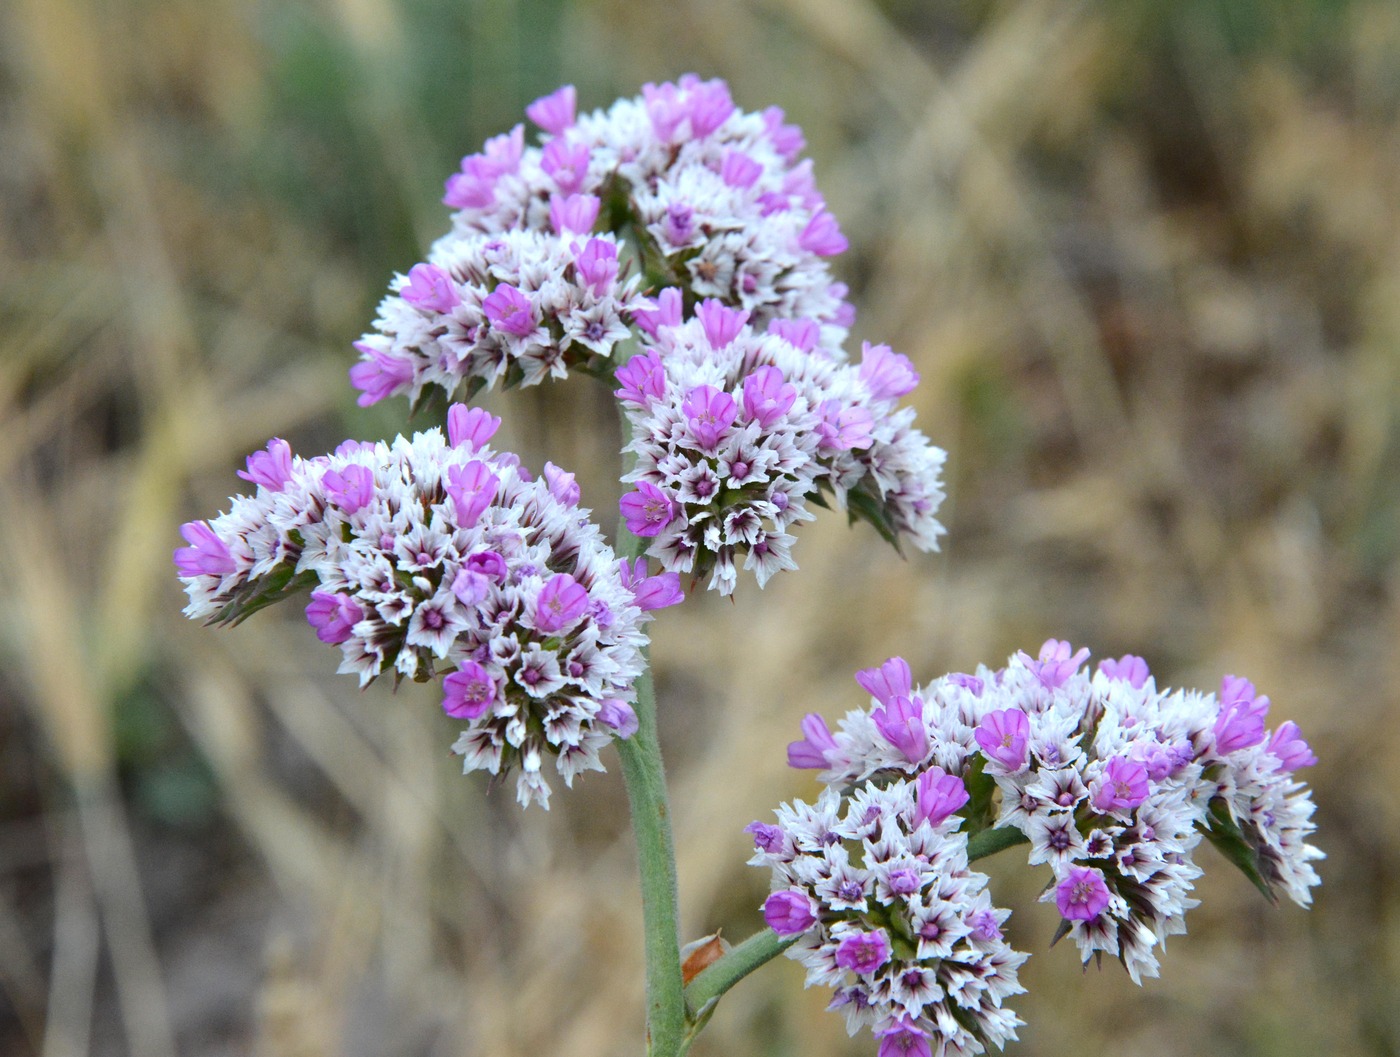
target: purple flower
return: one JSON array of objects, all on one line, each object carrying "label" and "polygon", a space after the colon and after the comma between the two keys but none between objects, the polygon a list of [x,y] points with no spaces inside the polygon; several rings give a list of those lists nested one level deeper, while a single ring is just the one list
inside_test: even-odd
[{"label": "purple flower", "polygon": [[665,374],[659,355],[653,351],[645,354],[634,356],[615,372],[615,377],[622,387],[613,392],[621,401],[633,403],[646,408],[664,394],[666,385]]},{"label": "purple flower", "polygon": [[974,937],[984,942],[990,942],[1002,939],[1003,934],[998,922],[996,913],[990,909],[984,909],[976,912],[967,917],[966,922],[973,930]]},{"label": "purple flower", "polygon": [[721,434],[733,424],[737,416],[737,406],[731,395],[708,385],[700,385],[690,390],[683,402],[682,409],[686,415],[697,444],[704,450],[713,450],[718,444]]},{"label": "purple flower", "polygon": [[790,743],[787,750],[788,766],[800,769],[823,769],[829,766],[829,754],[838,749],[835,741],[825,721],[818,713],[808,713],[801,722],[801,729],[804,736],[803,740]]},{"label": "purple flower", "polygon": [[478,155],[463,158],[460,172],[450,175],[445,182],[442,203],[452,208],[463,209],[485,209],[495,202],[495,186],[500,174],[491,165]]},{"label": "purple flower", "polygon": [[1095,809],[1100,812],[1129,811],[1141,804],[1150,794],[1148,772],[1143,763],[1121,756],[1116,756],[1110,760],[1092,793],[1091,801]]},{"label": "purple flower", "polygon": [[928,734],[923,721],[923,700],[918,697],[897,696],[891,699],[885,707],[873,711],[872,718],[879,732],[913,764],[922,760],[928,749]]},{"label": "purple flower", "polygon": [[726,152],[721,167],[720,175],[726,185],[733,188],[750,188],[763,172],[763,166],[748,155],[742,152],[730,150]]},{"label": "purple flower", "polygon": [[950,682],[967,690],[975,697],[981,697],[985,687],[982,679],[963,673],[952,673],[947,677]]},{"label": "purple flower", "polygon": [[526,116],[543,130],[557,136],[574,124],[576,115],[576,88],[569,83],[545,96],[540,97],[526,107]]},{"label": "purple flower", "polygon": [[353,514],[370,503],[374,494],[374,475],[370,468],[361,464],[350,464],[345,467],[343,472],[329,470],[322,476],[322,483],[326,490],[328,499],[347,514]]},{"label": "purple flower", "polygon": [[224,542],[204,520],[182,524],[181,534],[191,546],[175,549],[174,561],[181,576],[188,577],[203,575],[223,576],[236,572],[237,565]]},{"label": "purple flower", "polygon": [[503,331],[521,337],[528,335],[535,329],[536,319],[532,302],[519,290],[509,283],[501,283],[483,300],[482,307],[486,317]]},{"label": "purple flower", "polygon": [[765,365],[757,368],[743,379],[743,405],[747,416],[765,429],[770,427],[789,411],[795,402],[797,393],[794,386],[787,384],[781,370],[773,366]]},{"label": "purple flower", "polygon": [[812,352],[817,346],[820,339],[820,327],[815,321],[803,318],[777,318],[769,324],[768,333],[775,335],[803,352]]},{"label": "purple flower", "polygon": [[665,83],[659,86],[648,82],[642,86],[644,105],[654,131],[658,138],[664,142],[669,142],[679,126],[687,116],[687,110],[675,85],[671,83]]},{"label": "purple flower", "polygon": [[664,572],[655,576],[647,576],[647,560],[640,556],[631,566],[625,558],[620,560],[619,567],[623,586],[631,590],[638,606],[645,612],[667,607],[678,604],[684,600],[679,574],[675,572]]},{"label": "purple flower", "polygon": [[888,400],[905,395],[917,387],[920,377],[907,357],[893,352],[886,344],[873,345],[864,341],[862,348],[862,360],[858,374],[876,400]]},{"label": "purple flower", "polygon": [[821,440],[820,448],[825,450],[846,451],[869,447],[873,441],[871,432],[874,422],[873,414],[868,408],[845,406],[838,400],[833,399],[821,402],[817,408],[821,420],[817,428]]},{"label": "purple flower", "polygon": [[988,712],[982,719],[974,734],[979,745],[987,757],[995,761],[1007,770],[1013,772],[1020,770],[1026,764],[1029,727],[1027,714],[1019,709],[1007,709]]},{"label": "purple flower", "polygon": [[349,595],[337,592],[313,591],[310,596],[310,602],[306,607],[305,612],[308,622],[316,629],[317,637],[321,642],[332,645],[342,644],[351,637],[355,624],[364,619],[364,610]]},{"label": "purple flower", "polygon": [[785,114],[781,107],[771,106],[761,113],[773,146],[788,162],[792,162],[805,146],[805,139],[799,126],[784,124]]},{"label": "purple flower", "polygon": [[637,326],[652,338],[656,338],[660,328],[679,326],[683,316],[683,304],[681,292],[678,288],[670,287],[663,289],[657,296],[655,309],[636,309],[632,315]]},{"label": "purple flower", "polygon": [[695,233],[694,220],[694,210],[689,206],[681,202],[673,202],[667,208],[661,223],[661,234],[664,240],[673,247],[683,247],[691,241]]},{"label": "purple flower", "polygon": [[884,929],[878,929],[872,932],[854,932],[842,939],[837,948],[835,960],[839,966],[856,973],[866,974],[874,972],[889,960],[891,952],[889,942]]},{"label": "purple flower", "polygon": [[875,1033],[880,1040],[877,1057],[932,1057],[930,1034],[919,1027],[916,1021],[906,1014],[893,1026]]},{"label": "purple flower", "polygon": [[581,617],[587,609],[589,599],[586,589],[569,574],[560,573],[553,576],[541,590],[535,602],[534,621],[536,629],[547,634],[559,631],[571,625]]},{"label": "purple flower", "polygon": [[681,85],[689,91],[688,105],[692,134],[695,138],[705,137],[720,127],[735,110],[727,84],[719,78],[702,83],[691,74],[681,78]]},{"label": "purple flower", "polygon": [[1291,721],[1287,721],[1280,725],[1269,740],[1266,751],[1278,759],[1282,770],[1292,771],[1302,767],[1315,765],[1318,761],[1306,742],[1301,736],[1299,727]]},{"label": "purple flower", "polygon": [[620,510],[629,531],[639,537],[655,537],[676,517],[676,505],[660,489],[648,482],[638,482],[636,490],[621,497]]},{"label": "purple flower", "polygon": [[926,820],[931,826],[937,826],[952,815],[971,798],[960,776],[945,773],[941,767],[934,766],[919,774],[916,796],[915,824]]},{"label": "purple flower", "polygon": [[823,209],[814,214],[799,237],[799,247],[820,256],[833,256],[845,252],[850,244],[841,232],[838,222],[832,214]]},{"label": "purple flower", "polygon": [[1110,903],[1110,893],[1102,872],[1096,868],[1071,866],[1066,875],[1055,888],[1055,901],[1062,918],[1071,921],[1089,921],[1095,919]]},{"label": "purple flower", "polygon": [[615,244],[605,239],[591,238],[576,258],[575,265],[579,276],[595,296],[601,297],[604,293],[615,281],[619,272],[617,249]]},{"label": "purple flower", "polygon": [[351,367],[349,373],[350,384],[363,392],[357,401],[359,406],[367,407],[411,385],[414,378],[414,368],[411,362],[380,350],[366,342],[354,342],[354,348],[369,358]]},{"label": "purple flower", "polygon": [[912,692],[912,677],[909,665],[902,657],[892,657],[877,668],[864,669],[857,672],[855,678],[858,684],[868,693],[883,704],[888,705],[893,698],[910,696]]},{"label": "purple flower", "polygon": [[818,906],[811,896],[804,892],[795,890],[785,890],[772,893],[764,902],[763,911],[766,923],[779,935],[788,936],[804,932],[816,922]]},{"label": "purple flower", "polygon": [[1220,711],[1214,726],[1218,752],[1223,754],[1255,745],[1263,741],[1265,734],[1264,725],[1270,703],[1268,696],[1256,696],[1254,685],[1249,680],[1227,674],[1223,679],[1220,697]]},{"label": "purple flower", "polygon": [[720,350],[728,346],[739,333],[749,318],[749,312],[731,308],[714,299],[706,299],[696,309],[696,316],[700,319],[707,338],[714,350]]},{"label": "purple flower", "polygon": [[624,740],[631,737],[639,728],[639,720],[635,711],[631,705],[619,698],[609,698],[601,702],[597,717],[599,721],[612,729],[618,737]]},{"label": "purple flower", "polygon": [[461,719],[476,719],[488,710],[495,700],[498,688],[486,668],[474,661],[466,661],[457,671],[446,676],[443,682],[444,697],[443,709],[450,716]]},{"label": "purple flower", "polygon": [[256,452],[247,457],[247,471],[237,471],[237,475],[245,480],[266,488],[270,491],[281,492],[291,478],[292,472],[291,464],[292,456],[289,444],[280,438],[274,438],[268,442],[266,451]]},{"label": "purple flower", "polygon": [[1018,655],[1028,669],[1035,674],[1046,688],[1053,689],[1061,686],[1075,674],[1089,655],[1089,650],[1084,648],[1072,653],[1073,648],[1069,642],[1050,639],[1043,644],[1039,652],[1039,660],[1033,660],[1021,650]]},{"label": "purple flower", "polygon": [[597,196],[589,194],[570,194],[565,196],[553,195],[550,199],[550,223],[556,233],[563,236],[565,233],[586,234],[591,231],[597,219],[601,203]]},{"label": "purple flower", "polygon": [[586,182],[591,150],[586,143],[570,144],[562,139],[555,139],[544,147],[541,154],[541,167],[554,181],[559,190],[566,195],[581,192]]},{"label": "purple flower", "polygon": [[1107,679],[1127,682],[1135,689],[1142,689],[1150,675],[1149,669],[1145,660],[1138,656],[1129,654],[1117,659],[1105,659],[1099,663],[1098,669]]},{"label": "purple flower", "polygon": [[744,832],[749,833],[753,836],[755,850],[770,853],[783,847],[783,831],[779,827],[756,821],[744,828]]},{"label": "purple flower", "polygon": [[575,475],[562,469],[551,462],[546,462],[544,469],[544,477],[550,494],[567,506],[577,506],[581,496],[581,490],[575,479]]},{"label": "purple flower", "polygon": [[430,312],[448,313],[462,301],[451,276],[443,269],[430,263],[420,263],[410,270],[408,281],[399,291],[401,297],[413,307]]},{"label": "purple flower", "polygon": [[454,404],[449,407],[447,421],[449,442],[453,447],[466,446],[472,451],[479,450],[494,436],[500,425],[501,419],[478,407],[470,408],[463,404]]},{"label": "purple flower", "polygon": [[449,467],[444,487],[454,504],[460,526],[466,528],[474,527],[481,514],[496,496],[499,480],[484,462],[474,460],[464,465]]}]

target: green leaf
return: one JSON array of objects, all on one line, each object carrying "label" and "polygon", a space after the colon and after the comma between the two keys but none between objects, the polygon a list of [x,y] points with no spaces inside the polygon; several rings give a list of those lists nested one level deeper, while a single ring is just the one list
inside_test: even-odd
[{"label": "green leaf", "polygon": [[1278,899],[1269,878],[1265,876],[1268,861],[1261,855],[1257,844],[1231,817],[1223,800],[1216,798],[1211,801],[1209,824],[1201,828],[1204,835],[1226,858],[1237,866],[1271,903],[1277,903]]}]

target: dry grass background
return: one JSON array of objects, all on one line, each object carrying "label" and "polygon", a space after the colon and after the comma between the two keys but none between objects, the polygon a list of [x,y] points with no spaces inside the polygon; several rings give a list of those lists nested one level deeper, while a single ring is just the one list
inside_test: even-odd
[{"label": "dry grass background", "polygon": [[[906,562],[830,517],[804,532],[798,573],[728,604],[696,597],[655,626],[687,934],[753,930],[767,880],[748,868],[742,825],[814,786],[781,763],[801,713],[855,707],[854,669],[902,652],[924,679],[1062,636],[1107,655],[1142,653],[1167,684],[1213,686],[1224,671],[1248,674],[1314,741],[1324,884],[1314,911],[1269,907],[1212,853],[1190,934],[1173,940],[1161,979],[1135,989],[1115,967],[1080,974],[1070,949],[1043,950],[1053,924],[1019,872],[993,862],[1019,947],[1030,950],[1021,1055],[1400,1053],[1400,681],[1400,392],[1400,8],[1388,0],[1131,0],[1106,6],[1067,0],[697,0],[687,3],[442,0],[11,0],[0,9],[0,775],[0,1054],[27,1055],[616,1055],[640,1053],[640,964],[633,861],[616,774],[589,776],[546,815],[454,773],[451,724],[424,692],[356,691],[290,608],[223,632],[187,625],[170,561],[180,522],[221,510],[244,455],[279,434],[305,453],[402,429],[401,406],[356,410],[344,373],[383,284],[445,226],[440,179],[535,96],[573,80],[588,107],[689,69],[727,77],[746,109],[779,103],[805,128],[821,184],[855,245],[839,266],[858,294],[860,336],[892,342],[921,368],[920,422],[951,454],[947,553]],[[869,1055],[784,960],[727,997],[697,1055]],[[604,511],[615,503],[609,411],[581,384],[509,396],[509,444],[585,467],[585,498]]]}]

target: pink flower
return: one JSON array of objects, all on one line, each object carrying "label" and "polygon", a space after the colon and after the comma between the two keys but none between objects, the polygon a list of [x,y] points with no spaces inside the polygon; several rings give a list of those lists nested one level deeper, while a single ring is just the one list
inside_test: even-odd
[{"label": "pink flower", "polygon": [[1098,669],[1107,679],[1127,682],[1135,689],[1142,689],[1150,675],[1149,667],[1143,658],[1129,654],[1117,659],[1105,659],[1099,663]]},{"label": "pink flower", "polygon": [[673,286],[662,290],[657,296],[655,309],[637,309],[632,313],[635,324],[652,338],[656,338],[660,328],[679,326],[683,316],[683,305],[681,291]]},{"label": "pink flower", "polygon": [[474,460],[464,465],[449,466],[444,487],[454,504],[459,524],[466,529],[475,526],[481,514],[495,498],[499,480],[484,462]]},{"label": "pink flower", "polygon": [[823,209],[813,215],[801,234],[798,241],[801,248],[819,256],[833,256],[845,252],[849,246],[848,241],[841,232],[838,222],[832,214]]},{"label": "pink flower", "polygon": [[622,402],[630,402],[642,407],[647,407],[662,396],[665,390],[665,374],[658,354],[652,352],[634,356],[615,372],[615,376],[621,387],[613,392]]},{"label": "pink flower", "polygon": [[281,492],[292,477],[291,450],[289,444],[280,438],[274,438],[268,443],[266,451],[255,452],[247,458],[247,471],[237,471],[237,475],[243,479],[266,488],[270,491]]},{"label": "pink flower", "polygon": [[1095,868],[1071,866],[1066,875],[1055,888],[1055,902],[1063,919],[1073,921],[1089,921],[1095,919],[1110,903],[1110,893],[1102,872]]},{"label": "pink flower", "polygon": [[576,88],[568,83],[551,93],[536,100],[526,107],[526,116],[543,130],[557,136],[573,125],[576,118]]},{"label": "pink flower", "polygon": [[616,244],[604,239],[591,238],[574,261],[579,276],[596,297],[601,297],[615,281],[619,273],[619,268]]},{"label": "pink flower", "polygon": [[680,584],[679,574],[675,572],[664,572],[655,576],[647,576],[647,558],[639,557],[631,564],[624,558],[619,561],[620,578],[624,587],[631,591],[638,606],[645,612],[667,607],[678,604],[685,599]]},{"label": "pink flower", "polygon": [[918,1027],[917,1022],[906,1014],[894,1026],[875,1033],[880,1040],[877,1057],[932,1057],[929,1033]]},{"label": "pink flower", "polygon": [[820,327],[815,321],[803,318],[778,318],[769,323],[768,332],[786,341],[802,352],[811,352],[816,348],[820,338]]},{"label": "pink flower", "polygon": [[1029,670],[1036,675],[1046,688],[1053,689],[1061,686],[1073,676],[1089,655],[1089,650],[1084,648],[1072,653],[1073,647],[1069,642],[1050,639],[1043,644],[1039,652],[1039,660],[1033,660],[1023,651],[1018,651],[1018,656]]},{"label": "pink flower", "polygon": [[550,223],[556,233],[563,236],[565,233],[586,234],[591,231],[598,217],[601,202],[597,196],[589,194],[570,194],[568,195],[553,195],[550,199]]},{"label": "pink flower", "polygon": [[749,318],[749,312],[731,308],[714,299],[706,299],[696,308],[696,316],[700,319],[707,338],[715,350],[724,349],[733,341]]},{"label": "pink flower", "polygon": [[973,734],[986,756],[1012,772],[1018,771],[1026,764],[1029,727],[1027,714],[1017,708],[987,712]]},{"label": "pink flower", "polygon": [[762,117],[774,148],[790,163],[801,153],[805,146],[805,140],[799,126],[784,124],[785,114],[781,107],[773,106],[763,111]]},{"label": "pink flower", "polygon": [[886,344],[873,345],[864,341],[862,348],[862,360],[859,370],[859,376],[876,400],[887,400],[906,395],[916,387],[921,378],[907,357],[893,352]]},{"label": "pink flower", "polygon": [[765,365],[757,368],[744,378],[742,391],[744,408],[748,418],[766,429],[781,419],[793,406],[797,393],[795,387],[787,383],[781,370],[775,366]]},{"label": "pink flower", "polygon": [[541,154],[541,167],[554,181],[559,191],[565,194],[573,194],[581,192],[586,183],[591,151],[586,143],[570,144],[562,139],[555,139],[544,147]]},{"label": "pink flower", "polygon": [[1220,710],[1214,728],[1218,751],[1223,754],[1258,744],[1265,739],[1264,725],[1270,703],[1268,696],[1256,696],[1254,685],[1249,680],[1227,674],[1223,679],[1220,697]]},{"label": "pink flower", "polygon": [[920,763],[928,749],[928,735],[923,720],[923,700],[918,697],[896,696],[886,706],[873,711],[872,718],[881,735],[908,758],[911,763]]},{"label": "pink flower", "polygon": [[567,472],[550,462],[546,462],[544,469],[544,477],[550,494],[567,506],[577,506],[581,496],[581,491],[573,473]]},{"label": "pink flower", "polygon": [[631,737],[639,728],[639,720],[632,706],[619,698],[609,698],[601,702],[597,717],[599,721],[612,729],[618,737],[624,740]]},{"label": "pink flower", "polygon": [[1143,763],[1118,755],[1109,761],[1102,776],[1096,783],[1092,793],[1091,801],[1096,811],[1104,813],[1132,810],[1146,800],[1150,792],[1148,773]]},{"label": "pink flower", "polygon": [[482,307],[488,319],[505,332],[521,337],[528,335],[535,329],[536,319],[532,302],[518,289],[509,283],[501,283],[483,300]]},{"label": "pink flower", "polygon": [[742,152],[730,150],[726,152],[721,167],[720,175],[726,185],[735,188],[750,188],[763,172],[763,166],[748,155]]},{"label": "pink flower", "polygon": [[380,350],[365,342],[355,342],[354,347],[370,359],[354,365],[349,372],[350,383],[356,388],[363,391],[357,402],[359,406],[366,407],[408,388],[414,380],[414,368],[411,362]]},{"label": "pink flower", "polygon": [[707,136],[721,126],[735,110],[727,84],[718,78],[702,83],[693,75],[686,75],[681,78],[681,87],[688,89],[689,96],[687,102],[692,134],[697,139]]},{"label": "pink flower", "polygon": [[622,497],[620,504],[621,513],[625,520],[628,530],[638,537],[652,537],[657,535],[676,517],[676,509],[673,501],[654,485],[644,481],[639,482],[635,491]]},{"label": "pink flower", "polygon": [[891,952],[889,942],[884,929],[878,929],[872,932],[848,934],[838,945],[835,959],[838,965],[853,972],[864,974],[872,973],[889,961]]},{"label": "pink flower", "polygon": [[352,464],[345,467],[344,472],[328,471],[322,476],[322,482],[327,491],[327,498],[346,514],[353,514],[370,503],[374,494],[374,479],[373,472],[369,467],[358,464]]},{"label": "pink flower", "polygon": [[926,821],[933,826],[939,825],[967,803],[970,796],[960,776],[945,773],[941,767],[933,766],[921,773],[918,779],[916,798],[915,824],[921,821]]},{"label": "pink flower", "polygon": [[534,622],[536,629],[547,634],[559,631],[573,624],[587,611],[589,599],[586,589],[570,575],[561,573],[553,576],[541,590],[536,600]]},{"label": "pink flower", "polygon": [[783,890],[771,894],[765,901],[763,908],[765,921],[778,935],[785,936],[800,934],[810,928],[817,920],[817,905],[808,893],[795,890]]},{"label": "pink flower", "polygon": [[316,629],[317,637],[323,643],[337,645],[347,641],[352,635],[354,625],[364,619],[363,609],[349,595],[337,592],[314,591],[310,596],[311,601],[304,610],[308,621]]},{"label": "pink flower", "polygon": [[892,657],[877,668],[862,669],[856,673],[855,678],[858,684],[875,699],[887,706],[895,697],[908,696],[912,693],[912,675],[908,663],[901,657]]},{"label": "pink flower", "polygon": [[177,549],[174,553],[174,561],[181,576],[190,577],[201,575],[223,576],[236,572],[237,565],[224,542],[204,520],[181,525],[181,534],[191,546]]},{"label": "pink flower", "polygon": [[737,406],[733,398],[727,393],[708,385],[701,385],[692,389],[686,396],[682,405],[697,444],[704,450],[712,450],[718,445],[720,437],[734,422],[737,416]]},{"label": "pink flower", "polygon": [[438,266],[428,263],[420,263],[410,270],[408,281],[399,291],[404,300],[413,306],[422,310],[441,313],[448,313],[461,302],[456,286],[449,274]]},{"label": "pink flower", "polygon": [[1301,736],[1299,727],[1291,721],[1286,721],[1274,732],[1265,750],[1278,759],[1282,770],[1292,771],[1302,767],[1315,765],[1318,761],[1306,742]]},{"label": "pink flower", "polygon": [[799,769],[823,769],[829,766],[829,754],[837,749],[836,743],[825,721],[819,714],[809,713],[802,720],[801,729],[805,739],[790,743],[787,750],[788,766]]},{"label": "pink flower", "polygon": [[442,708],[450,716],[461,719],[475,719],[487,711],[496,699],[497,687],[486,668],[474,661],[467,661],[457,671],[450,674],[443,680],[444,699]]},{"label": "pink flower", "polygon": [[869,447],[873,441],[871,430],[874,424],[874,416],[868,408],[843,406],[840,401],[834,399],[821,402],[817,409],[821,419],[817,429],[821,439],[820,448],[826,450],[846,451]]},{"label": "pink flower", "polygon": [[448,408],[447,423],[449,442],[454,447],[466,446],[470,451],[479,450],[496,434],[502,420],[479,407],[469,407],[463,404],[453,404]]}]

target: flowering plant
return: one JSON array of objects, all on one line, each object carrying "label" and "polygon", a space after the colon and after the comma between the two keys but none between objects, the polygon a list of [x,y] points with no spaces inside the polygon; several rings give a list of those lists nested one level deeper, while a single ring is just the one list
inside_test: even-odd
[{"label": "flowering plant", "polygon": [[[724,595],[795,568],[796,528],[833,503],[898,546],[937,549],[943,456],[899,403],[920,381],[908,358],[868,341],[854,363],[843,348],[854,313],[827,263],[847,246],[801,155],[803,138],[776,107],[754,115],[737,109],[724,83],[688,76],[585,115],[568,85],[526,108],[540,141],[527,146],[522,123],[468,157],[445,185],[453,226],[406,275],[396,275],[349,373],[362,405],[406,395],[415,408],[452,398],[444,424],[389,443],[346,441],[330,454],[303,459],[275,438],[239,474],[255,488],[214,519],[186,523],[175,559],[192,618],[228,624],[287,597],[306,597],[306,619],[363,686],[382,675],[437,684],[443,710],[464,725],[453,747],[464,769],[514,776],[517,800],[549,807],[551,769],[568,786],[615,745],[633,812],[646,927],[649,1054],[684,1054],[729,986],[784,951],[832,994],[851,1031],[870,1028],[881,1056],[977,1053],[1014,1039],[1020,1021],[1006,1005],[1027,955],[1012,949],[977,858],[1021,844],[1050,877],[1043,893],[1084,958],[1116,956],[1135,982],[1157,975],[1165,937],[1184,931],[1202,839],[1218,845],[1271,899],[1279,889],[1304,906],[1317,882],[1309,793],[1294,772],[1316,761],[1292,722],[1266,731],[1267,700],[1246,680],[1227,676],[1218,694],[1159,690],[1144,661],[1132,655],[1085,669],[1088,651],[1054,640],[998,669],[949,675],[919,688],[901,657],[856,674],[871,703],[831,727],[809,714],[787,762],[818,773],[818,798],[780,806],[775,823],[752,822],[753,864],[771,871],[763,928],[741,944],[679,945],[674,857],[647,655],[646,623],[699,585]],[[564,379],[574,372],[610,380],[626,435],[618,532],[609,545],[568,470],[547,463],[538,475],[491,443],[501,421],[468,401],[484,389]]]}]

